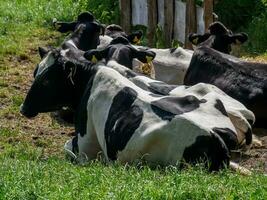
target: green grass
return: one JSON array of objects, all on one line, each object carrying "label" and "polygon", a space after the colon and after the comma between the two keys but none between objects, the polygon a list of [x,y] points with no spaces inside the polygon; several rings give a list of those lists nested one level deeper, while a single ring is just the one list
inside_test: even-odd
[{"label": "green grass", "polygon": [[256,175],[249,177],[244,177],[227,172],[222,172],[215,174],[210,174],[200,169],[191,169],[180,171],[175,169],[157,170],[152,170],[146,167],[142,169],[137,169],[133,167],[126,167],[115,165],[106,166],[98,162],[94,162],[83,166],[76,166],[56,157],[45,160],[37,159],[33,160],[19,159],[13,159],[5,157],[0,157],[1,166],[0,167],[0,199],[100,199],[266,199],[267,195],[267,179],[261,175]]},{"label": "green grass", "polygon": [[[87,10],[89,6],[86,0],[15,0],[11,1],[0,0],[0,199],[122,199],[267,199],[267,178],[260,173],[255,173],[250,177],[245,177],[227,170],[219,173],[210,174],[200,168],[191,168],[180,171],[173,168],[152,170],[146,167],[141,168],[121,166],[117,164],[105,165],[97,161],[84,166],[74,165],[64,158],[63,146],[65,141],[70,138],[74,127],[67,127],[58,123],[47,114],[41,114],[33,120],[26,119],[19,114],[19,107],[22,102],[31,83],[33,69],[40,59],[37,52],[38,46],[59,45],[65,37],[51,29],[51,21],[55,17],[61,20],[74,20],[79,12]],[[91,5],[99,10],[91,10],[101,19],[105,22],[112,20],[107,12],[100,11],[111,0],[107,0],[104,5],[97,2]],[[267,60],[267,55],[256,58]],[[117,12],[109,13],[114,16]]]}]

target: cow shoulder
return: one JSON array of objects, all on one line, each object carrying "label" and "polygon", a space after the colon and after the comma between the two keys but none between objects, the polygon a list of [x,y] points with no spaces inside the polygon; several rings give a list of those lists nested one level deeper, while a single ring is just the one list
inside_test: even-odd
[{"label": "cow shoulder", "polygon": [[137,92],[133,89],[129,87],[124,87],[115,95],[112,101],[106,122],[104,131],[107,148],[107,154],[110,160],[116,160],[118,151],[122,151],[136,130],[139,126],[142,120],[143,116],[143,110],[138,106],[133,104],[137,97]]}]

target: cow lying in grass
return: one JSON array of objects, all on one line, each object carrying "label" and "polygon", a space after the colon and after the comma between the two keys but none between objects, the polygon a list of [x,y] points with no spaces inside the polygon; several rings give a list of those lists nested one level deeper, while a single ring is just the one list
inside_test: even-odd
[{"label": "cow lying in grass", "polygon": [[33,117],[42,112],[48,112],[60,109],[63,106],[71,106],[77,109],[75,127],[77,136],[66,144],[66,149],[77,155],[85,155],[89,159],[94,159],[101,150],[108,161],[117,160],[123,163],[134,163],[144,159],[151,166],[160,165],[164,166],[169,165],[180,166],[183,161],[193,164],[201,160],[209,163],[208,170],[217,170],[229,165],[229,149],[220,135],[223,133],[229,136],[227,143],[236,143],[236,131],[229,117],[225,115],[225,109],[221,101],[215,98],[206,100],[190,94],[181,95],[181,97],[158,95],[142,89],[113,69],[102,64],[94,65],[80,58],[79,52],[74,49],[50,51],[44,59],[48,62],[43,69],[38,72],[21,108],[21,113],[28,117]]},{"label": "cow lying in grass", "polygon": [[[84,57],[91,61],[94,60],[91,58],[96,58],[100,61],[104,56],[111,55],[105,58],[107,66],[114,69],[127,78],[139,87],[140,87],[144,90],[154,93],[156,95],[169,95],[178,97],[190,93],[195,96],[199,98],[214,98],[219,99],[222,101],[227,113],[226,114],[231,120],[237,131],[237,136],[238,144],[242,144],[246,140],[246,144],[250,144],[252,139],[251,124],[255,122],[254,114],[250,111],[243,105],[226,94],[218,88],[214,86],[207,84],[198,84],[194,86],[189,87],[181,85],[182,86],[172,85],[166,84],[166,83],[151,79],[142,75],[139,75],[126,68],[125,66],[118,64],[121,52],[116,52],[116,57],[112,57],[112,49],[107,48],[103,50],[92,50],[85,53]],[[237,148],[236,145],[233,149]]]},{"label": "cow lying in grass", "polygon": [[[47,64],[39,70],[32,86],[21,108],[21,113],[28,117],[34,117],[40,112],[47,112],[59,109],[63,106],[71,106],[77,110],[76,115],[75,129],[78,136],[66,144],[66,151],[75,156],[86,155],[89,159],[93,159],[98,151],[103,151],[107,160],[117,159],[122,162],[133,163],[143,159],[151,165],[180,165],[182,160],[193,163],[200,159],[210,162],[209,169],[216,170],[222,167],[224,162],[229,163],[228,147],[237,146],[236,131],[229,118],[224,113],[226,112],[223,105],[219,99],[203,99],[189,93],[179,97],[159,95],[142,89],[113,69],[102,65],[93,66],[81,56],[82,51],[73,49],[55,50],[49,52],[41,63],[45,60]],[[163,149],[158,148],[159,144]]]},{"label": "cow lying in grass", "polygon": [[193,85],[201,82],[215,85],[227,94],[242,103],[255,114],[256,120],[255,127],[259,127],[266,128],[267,112],[267,107],[266,103],[267,97],[267,64],[254,63],[243,61],[235,57],[221,53],[204,45],[202,45],[196,49],[193,56],[185,78],[185,85]]}]

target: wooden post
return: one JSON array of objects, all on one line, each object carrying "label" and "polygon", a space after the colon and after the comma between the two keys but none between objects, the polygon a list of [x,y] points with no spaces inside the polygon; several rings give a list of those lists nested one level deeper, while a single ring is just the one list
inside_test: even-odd
[{"label": "wooden post", "polygon": [[153,47],[154,45],[155,34],[157,25],[157,4],[156,0],[147,0],[148,6],[148,28],[147,32],[148,42],[148,46]]},{"label": "wooden post", "polygon": [[197,30],[196,10],[196,7],[195,0],[187,0],[186,3],[186,20],[185,37],[185,48],[190,49],[192,49],[192,45],[189,41],[188,39],[188,35],[191,33],[195,33]]},{"label": "wooden post", "polygon": [[213,18],[213,2],[214,4],[213,0],[204,0],[203,6],[204,10],[204,17],[203,15],[204,19],[205,27],[205,32],[209,31],[208,30],[209,25],[214,21]]},{"label": "wooden post", "polygon": [[123,29],[126,33],[129,33],[131,29],[131,18],[132,14],[131,9],[131,0],[120,0],[120,23]]},{"label": "wooden post", "polygon": [[173,39],[174,23],[174,0],[164,0],[164,32],[165,46],[167,47],[171,47],[172,37]]}]

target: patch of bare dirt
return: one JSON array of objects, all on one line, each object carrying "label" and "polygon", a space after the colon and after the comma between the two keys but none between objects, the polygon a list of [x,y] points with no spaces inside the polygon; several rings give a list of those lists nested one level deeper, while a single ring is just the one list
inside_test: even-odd
[{"label": "patch of bare dirt", "polygon": [[240,150],[232,153],[232,160],[247,168],[248,169],[255,171],[267,173],[267,129],[253,129],[253,132],[256,136],[262,143],[262,146],[249,149],[245,151]]}]

